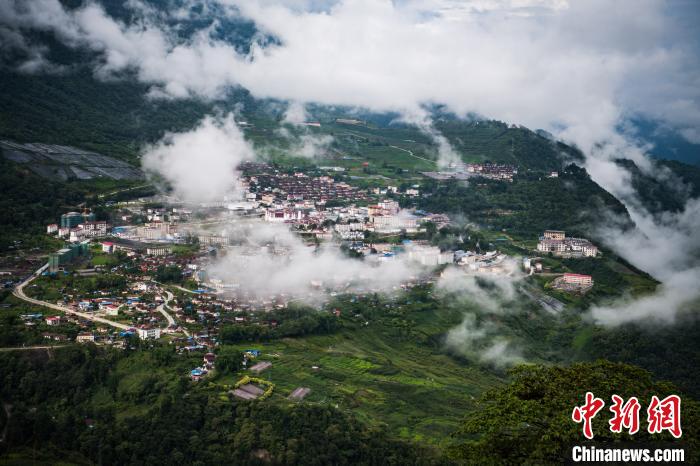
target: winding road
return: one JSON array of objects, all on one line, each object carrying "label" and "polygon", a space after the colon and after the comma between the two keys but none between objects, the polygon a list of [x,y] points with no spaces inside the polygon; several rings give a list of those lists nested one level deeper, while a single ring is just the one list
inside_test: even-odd
[{"label": "winding road", "polygon": [[408,153],[410,156],[429,163],[433,165],[437,165],[437,162],[433,160],[428,159],[418,156],[413,153],[413,151],[396,146],[392,145],[389,146],[389,147]]},{"label": "winding road", "polygon": [[[165,308],[175,296],[167,289],[162,289],[166,296],[166,300],[162,304],[157,307],[158,312],[162,314],[168,323],[168,326],[178,326],[178,324],[174,318]],[[180,330],[189,338],[191,336],[187,329],[179,325]]]},{"label": "winding road", "polygon": [[38,300],[25,295],[24,288],[42,273],[48,267],[45,265],[24,281],[15,287],[13,291],[13,295],[20,299],[35,305],[42,306],[68,314],[77,316],[87,320],[111,326],[118,329],[126,330],[132,327],[130,326],[92,315],[92,314],[77,311],[69,307],[50,303],[45,301]]}]

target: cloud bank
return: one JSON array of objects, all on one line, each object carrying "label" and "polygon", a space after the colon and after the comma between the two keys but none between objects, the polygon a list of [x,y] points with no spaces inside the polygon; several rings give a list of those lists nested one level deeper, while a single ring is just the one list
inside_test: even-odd
[{"label": "cloud bank", "polygon": [[234,121],[233,116],[230,114],[224,117],[205,117],[193,131],[181,133],[170,133],[157,143],[144,149],[142,157],[142,165],[147,172],[158,174],[170,183],[176,195],[190,202],[208,202],[221,200],[226,197],[238,195],[239,187],[236,186],[237,174],[236,169],[241,162],[255,158],[255,153]]},{"label": "cloud bank", "polygon": [[[209,277],[221,280],[238,291],[255,295],[270,296],[285,295],[316,303],[332,290],[342,292],[391,292],[410,279],[418,277],[423,271],[420,267],[401,258],[390,262],[374,263],[347,258],[336,248],[327,247],[317,248],[311,247],[290,231],[287,225],[270,225],[259,220],[249,221],[233,217],[228,225],[224,225],[221,233],[235,240],[240,245],[228,251],[208,268]],[[207,117],[191,131],[167,134],[159,143],[145,148],[142,157],[143,166],[149,172],[159,175],[168,183],[179,198],[190,203],[214,202],[241,197],[241,187],[237,184],[238,174],[235,169],[241,161],[255,159],[256,154],[244,137],[231,115],[219,117]]]},{"label": "cloud bank", "polygon": [[445,341],[447,348],[456,353],[481,363],[500,368],[509,366],[525,361],[520,347],[512,340],[511,336],[503,333],[503,326],[490,317],[520,311],[516,301],[518,294],[516,286],[524,277],[517,260],[509,258],[504,265],[504,274],[495,275],[486,273],[468,272],[463,268],[449,267],[445,269],[436,284],[437,292],[455,299],[465,311],[462,322],[448,332]]},{"label": "cloud bank", "polygon": [[[196,97],[210,99],[223,96],[233,86],[244,86],[256,97],[291,101],[300,106],[306,103],[355,106],[373,110],[397,112],[432,136],[440,151],[440,164],[447,165],[456,157],[448,143],[423,117],[426,104],[443,104],[460,115],[471,113],[543,129],[580,147],[587,156],[585,166],[595,181],[624,201],[640,228],[626,242],[609,235],[609,245],[639,267],[650,266],[668,289],[681,289],[684,275],[697,276],[697,261],[680,265],[676,259],[676,243],[695,247],[695,230],[683,229],[688,222],[695,226],[694,203],[691,199],[683,212],[663,218],[652,217],[638,202],[627,171],[614,163],[614,158],[625,157],[635,161],[646,175],[666,177],[644,154],[649,149],[619,129],[629,117],[652,118],[696,143],[700,132],[700,15],[695,2],[567,0],[402,0],[274,1],[210,0],[199,14],[186,2],[175,11],[154,13],[147,3],[131,0],[135,19],[128,23],[112,18],[97,4],[89,1],[77,9],[67,9],[57,0],[11,0],[0,3],[0,34],[5,48],[26,51],[27,60],[18,66],[28,73],[49,70],[44,48],[24,33],[37,30],[53,33],[65,46],[90,49],[98,55],[93,68],[99,78],[113,78],[128,70],[151,87],[151,98]],[[218,27],[221,18],[245,18],[253,21],[260,32],[243,53],[224,39]],[[208,16],[215,21],[183,38],[171,21]],[[313,154],[319,149],[311,143],[302,143],[301,153]],[[643,257],[648,249],[662,259],[651,264]],[[288,114],[289,122],[299,121],[303,114]],[[671,245],[665,238],[674,237],[679,241]]]}]

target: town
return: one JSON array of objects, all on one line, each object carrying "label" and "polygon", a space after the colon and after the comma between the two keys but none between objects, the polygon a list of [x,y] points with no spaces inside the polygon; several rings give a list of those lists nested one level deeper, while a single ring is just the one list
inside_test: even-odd
[{"label": "town", "polygon": [[[64,247],[49,255],[48,262],[15,286],[14,294],[23,300],[55,311],[21,315],[26,326],[41,329],[43,338],[51,344],[72,341],[124,348],[138,341],[164,339],[182,352],[202,351],[202,365],[191,369],[191,380],[200,381],[214,368],[222,326],[274,328],[283,318],[280,313],[301,302],[313,302],[332,317],[339,312],[328,305],[330,296],[351,292],[359,296],[385,291],[379,284],[361,283],[344,276],[312,280],[292,290],[251,289],[217,265],[223,260],[235,258],[236,263],[250,266],[264,259],[287,263],[302,251],[329,248],[371,268],[389,263],[406,264],[413,271],[402,280],[399,290],[430,283],[448,267],[460,269],[466,274],[489,276],[514,274],[512,257],[497,250],[445,250],[431,243],[426,236],[426,229],[440,230],[452,225],[449,216],[400,207],[397,196],[419,196],[418,185],[407,187],[402,192],[396,187],[360,189],[326,176],[311,175],[300,171],[285,173],[267,163],[241,163],[237,197],[205,204],[188,204],[170,196],[158,195],[143,199],[108,203],[108,218],[98,218],[94,211],[65,212],[56,223],[47,225],[46,234],[65,241]],[[596,257],[598,249],[586,239],[566,237],[563,231],[545,230],[536,251],[571,257]],[[585,293],[594,285],[591,276],[570,273],[556,275],[551,288],[571,293]],[[262,398],[267,389],[260,379],[231,388],[232,395],[246,399]],[[515,171],[489,165],[465,166],[464,170],[507,182]],[[260,351],[252,349],[244,353],[243,366],[256,375],[269,367],[269,361],[256,361]],[[540,292],[532,297],[544,307],[560,312],[564,304]],[[535,258],[523,259],[524,272],[543,275],[542,264]],[[303,398],[306,388],[301,387],[295,396]],[[300,246],[288,243],[290,234]]]}]

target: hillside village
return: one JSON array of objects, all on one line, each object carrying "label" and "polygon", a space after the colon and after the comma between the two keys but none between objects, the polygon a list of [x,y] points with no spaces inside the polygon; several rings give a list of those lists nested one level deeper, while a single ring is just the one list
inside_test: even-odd
[{"label": "hillside village", "polygon": [[[444,249],[430,242],[427,230],[438,231],[452,226],[450,216],[402,207],[401,199],[420,196],[419,185],[360,189],[326,176],[311,175],[301,171],[283,172],[269,164],[247,162],[240,165],[239,192],[236,198],[201,204],[185,204],[175,198],[161,195],[139,200],[108,203],[110,218],[99,218],[90,210],[64,212],[56,222],[46,226],[46,234],[66,242],[64,247],[50,255],[46,264],[15,287],[15,296],[52,309],[48,312],[29,313],[20,316],[26,327],[36,329],[47,344],[59,344],[71,341],[125,348],[139,341],[167,340],[182,353],[201,352],[203,362],[189,371],[192,381],[204,380],[215,369],[217,348],[222,341],[221,328],[240,328],[242,333],[254,328],[275,330],[295,303],[346,293],[352,283],[328,277],[295,291],[267,293],[263,290],[251,291],[217,273],[210,267],[223,257],[231,256],[243,261],[257,261],[263,255],[285,260],[296,252],[273,238],[260,241],[252,232],[278,225],[298,236],[309,250],[329,246],[370,265],[405,260],[422,270],[400,284],[403,290],[435,282],[446,267],[459,269],[468,275],[509,276],[515,273],[513,257],[492,245],[483,250],[477,242],[474,250]],[[566,237],[563,231],[546,230],[532,253],[574,258],[595,257],[598,249],[586,239]],[[550,289],[573,294],[584,294],[595,285],[589,275],[568,273],[555,274]],[[229,395],[246,400],[266,398],[269,389],[262,378],[227,388]],[[243,352],[242,368],[252,375],[259,375],[272,365],[255,347]],[[465,166],[462,171],[505,182],[511,181],[515,170],[499,166]],[[560,313],[566,304],[542,292],[528,288],[522,291],[547,310]],[[551,276],[536,255],[523,258],[522,267],[525,274]],[[353,285],[353,293],[360,298],[385,290],[370,283],[361,286]],[[321,301],[321,311],[331,319],[338,319],[341,311],[327,306]],[[298,387],[289,399],[303,399],[309,391],[308,387]]]}]

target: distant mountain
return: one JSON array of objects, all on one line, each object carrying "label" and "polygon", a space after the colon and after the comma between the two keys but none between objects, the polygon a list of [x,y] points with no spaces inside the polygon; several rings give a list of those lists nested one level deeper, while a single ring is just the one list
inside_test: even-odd
[{"label": "distant mountain", "polygon": [[700,144],[693,144],[676,132],[661,126],[654,122],[640,119],[636,119],[631,122],[637,131],[637,134],[641,139],[654,145],[653,149],[649,153],[657,159],[673,160],[696,166],[700,166]]}]

